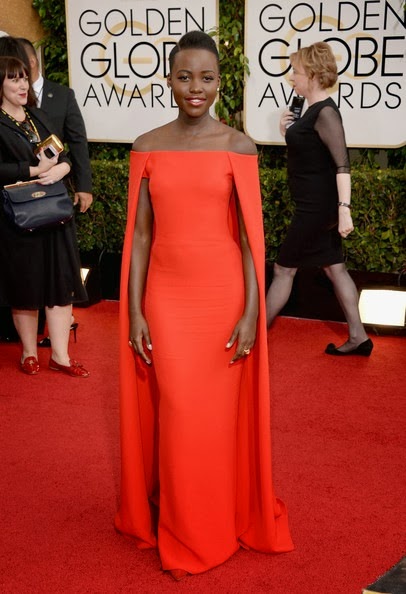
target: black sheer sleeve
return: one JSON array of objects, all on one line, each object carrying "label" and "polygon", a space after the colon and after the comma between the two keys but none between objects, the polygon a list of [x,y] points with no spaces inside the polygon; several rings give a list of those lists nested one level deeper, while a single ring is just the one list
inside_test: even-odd
[{"label": "black sheer sleeve", "polygon": [[328,149],[336,165],[337,173],[350,173],[350,164],[348,152],[345,139],[345,135],[340,115],[332,106],[327,106],[321,109],[318,116],[314,127],[321,139]]}]

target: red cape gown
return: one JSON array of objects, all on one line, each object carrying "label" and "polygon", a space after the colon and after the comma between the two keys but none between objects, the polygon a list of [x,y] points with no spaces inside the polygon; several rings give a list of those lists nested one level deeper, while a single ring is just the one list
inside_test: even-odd
[{"label": "red cape gown", "polygon": [[[118,530],[134,537],[139,548],[158,547],[163,569],[184,569],[191,573],[202,572],[223,562],[241,546],[264,552],[285,552],[293,549],[285,505],[275,497],[272,487],[269,377],[265,305],[263,224],[257,160],[255,156],[224,152],[159,152],[131,153],[130,166],[128,216],[122,263],[120,314],[120,387],[122,468],[121,504],[114,523]],[[188,280],[197,267],[200,275],[215,275],[210,292],[225,278],[242,293],[241,276],[241,263],[234,259],[238,240],[234,200],[235,191],[239,199],[257,274],[260,298],[260,309],[256,342],[249,356],[230,367],[231,351],[224,348],[231,331],[228,326],[218,345],[215,340],[219,324],[230,314],[235,323],[242,305],[239,298],[230,297],[217,319],[215,327],[211,327],[211,310],[216,315],[212,301],[204,301],[199,314],[203,319],[197,344],[193,346],[194,332],[178,337],[197,314],[196,305],[204,294],[204,284],[193,292],[200,279]],[[155,229],[149,273],[154,279],[147,291],[147,307],[153,346],[151,367],[145,366],[129,346],[128,286],[131,251],[139,188],[142,177],[149,177],[156,228],[161,229],[160,236]],[[213,257],[229,240],[221,238],[224,231],[223,211],[217,215],[219,202],[227,212],[231,255],[227,249]],[[176,266],[188,250],[193,253],[193,262],[186,264],[186,280],[177,275]],[[171,302],[175,308],[172,327],[165,318],[170,316]],[[202,226],[201,239],[192,225]],[[194,300],[190,317],[187,309],[189,300]],[[219,298],[228,289],[226,285],[219,292]],[[215,368],[219,360],[221,369],[218,375]],[[204,365],[217,348],[216,356]],[[195,217],[195,202],[200,209]],[[200,350],[196,360],[193,350]],[[217,225],[220,239],[216,242]]]}]

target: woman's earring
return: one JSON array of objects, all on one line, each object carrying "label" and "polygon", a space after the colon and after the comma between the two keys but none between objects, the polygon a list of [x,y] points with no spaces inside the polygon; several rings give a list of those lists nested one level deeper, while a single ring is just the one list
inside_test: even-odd
[{"label": "woman's earring", "polygon": [[217,87],[217,92],[221,91],[220,90],[220,87]]}]

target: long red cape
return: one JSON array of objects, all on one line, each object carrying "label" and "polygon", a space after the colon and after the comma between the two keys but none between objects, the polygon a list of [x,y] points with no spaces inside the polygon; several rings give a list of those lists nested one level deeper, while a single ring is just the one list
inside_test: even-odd
[{"label": "long red cape", "polygon": [[[263,552],[289,552],[293,547],[289,532],[286,509],[283,503],[274,496],[272,484],[271,460],[269,375],[265,305],[265,256],[261,200],[257,160],[255,156],[228,153],[234,176],[235,184],[245,223],[257,274],[260,298],[260,308],[256,343],[245,363],[241,385],[238,426],[238,476],[237,497],[243,498],[243,505],[237,507],[245,509],[245,516],[236,519],[237,538],[242,545]],[[140,548],[157,547],[156,526],[150,501],[157,476],[156,417],[157,413],[154,395],[154,371],[139,362],[129,345],[128,286],[131,252],[139,189],[144,169],[150,153],[131,153],[130,160],[128,218],[122,262],[120,310],[120,375],[122,472],[121,483],[121,505],[114,522],[119,531],[133,536]],[[230,215],[230,223],[235,233],[237,228],[235,212]],[[238,526],[244,527],[243,535],[238,532]]]}]

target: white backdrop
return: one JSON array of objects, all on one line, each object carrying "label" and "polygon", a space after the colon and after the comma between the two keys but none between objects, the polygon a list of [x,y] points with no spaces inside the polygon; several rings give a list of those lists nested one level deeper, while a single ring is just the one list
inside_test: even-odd
[{"label": "white backdrop", "polygon": [[245,93],[244,124],[246,132],[259,144],[280,144],[284,142],[279,133],[279,119],[281,113],[291,101],[292,90],[288,81],[289,53],[320,40],[329,42],[337,59],[339,74],[338,84],[332,90],[332,96],[339,107],[343,117],[348,145],[355,147],[395,147],[405,145],[406,139],[405,81],[405,26],[402,0],[357,0],[347,1],[325,0],[302,2],[287,0],[271,3],[261,0],[246,0],[245,53],[249,59],[250,74],[247,78]]},{"label": "white backdrop", "polygon": [[169,53],[174,44],[187,31],[199,29],[209,32],[218,26],[218,0],[121,0],[66,0],[66,11],[70,85],[74,90],[85,121],[88,137],[91,141],[131,142],[141,133],[168,122],[176,116],[177,111],[166,83]]}]

